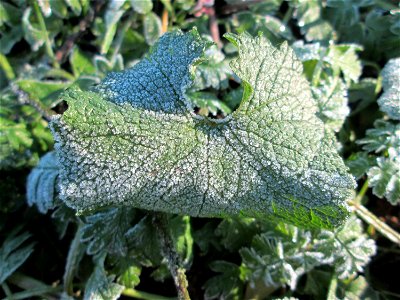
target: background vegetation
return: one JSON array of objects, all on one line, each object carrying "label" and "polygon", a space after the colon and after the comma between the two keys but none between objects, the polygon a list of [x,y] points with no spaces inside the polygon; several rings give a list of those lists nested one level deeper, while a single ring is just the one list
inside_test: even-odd
[{"label": "background vegetation", "polygon": [[239,79],[230,71],[229,60],[237,55],[234,47],[221,37],[224,32],[248,32],[254,36],[260,32],[276,45],[288,40],[303,63],[305,75],[309,81],[319,108],[318,116],[337,132],[337,147],[358,181],[358,188],[350,204],[354,212],[344,226],[332,232],[324,230],[305,230],[281,223],[277,224],[251,218],[204,219],[170,215],[168,228],[186,271],[191,299],[254,299],[296,297],[300,299],[399,299],[400,289],[395,275],[400,266],[399,231],[400,171],[399,78],[400,36],[400,12],[397,1],[383,0],[273,0],[269,1],[209,0],[116,0],[104,1],[74,0],[10,0],[0,2],[0,166],[2,177],[0,184],[0,272],[1,296],[16,299],[43,297],[51,299],[114,299],[119,297],[147,299],[163,299],[177,295],[151,216],[146,211],[114,208],[99,211],[89,216],[79,216],[59,201],[53,202],[57,173],[49,154],[31,174],[31,184],[39,184],[44,192],[26,195],[27,176],[42,156],[53,149],[53,139],[47,125],[52,116],[68,109],[59,97],[62,91],[74,83],[84,88],[96,84],[109,72],[128,68],[138,61],[164,32],[178,28],[186,30],[196,26],[201,34],[216,43],[206,54],[209,60],[197,68],[192,97],[200,114],[220,117],[234,111],[243,94]]}]

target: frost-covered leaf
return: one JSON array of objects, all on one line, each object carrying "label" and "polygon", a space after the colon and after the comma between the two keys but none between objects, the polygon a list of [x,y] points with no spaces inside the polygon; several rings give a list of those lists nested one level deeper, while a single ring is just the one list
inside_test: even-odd
[{"label": "frost-covered leaf", "polygon": [[125,256],[127,252],[127,241],[125,235],[129,228],[134,215],[132,209],[112,208],[87,217],[85,219],[85,224],[82,229],[82,236],[81,241],[88,243],[87,253],[93,255],[103,251],[106,251],[112,254],[116,254],[121,256]]},{"label": "frost-covered leaf", "polygon": [[31,235],[27,232],[22,233],[18,235],[19,229],[10,233],[4,241],[0,249],[0,285],[18,268],[23,264],[33,251],[33,243],[20,247]]},{"label": "frost-covered leaf", "polygon": [[94,271],[86,283],[84,295],[84,300],[115,300],[119,298],[121,294],[124,289],[124,286],[118,284],[113,282],[116,276],[112,275],[107,275],[102,263],[98,263],[95,267]]},{"label": "frost-covered leaf", "polygon": [[317,251],[328,254],[331,258],[329,263],[334,265],[336,274],[340,279],[344,279],[363,271],[363,267],[370,261],[370,257],[376,253],[376,246],[374,240],[368,238],[368,237],[363,231],[361,221],[353,215],[348,219],[344,225],[332,232],[332,231],[323,230],[318,234],[317,239],[313,248]]},{"label": "frost-covered leaf", "polygon": [[38,208],[41,213],[46,213],[50,209],[55,208],[56,188],[57,180],[59,172],[59,167],[56,155],[54,151],[48,153],[41,158],[39,163],[31,172],[28,177],[27,184],[27,202],[31,207],[34,203]]},{"label": "frost-covered leaf", "polygon": [[378,166],[371,168],[368,172],[368,176],[370,181],[369,185],[373,188],[372,190],[375,195],[381,198],[384,197],[392,204],[395,205],[400,203],[400,164],[399,157],[395,160],[386,159],[383,157],[378,157],[377,162]]},{"label": "frost-covered leaf", "polygon": [[210,264],[210,268],[213,272],[222,273],[208,279],[204,286],[205,290],[205,299],[239,299],[243,292],[243,283],[240,279],[240,269],[238,265],[225,261],[215,261]]},{"label": "frost-covered leaf", "polygon": [[387,113],[389,117],[396,120],[400,120],[400,57],[395,59],[391,59],[385,66],[381,73],[382,78],[382,84],[384,91],[382,95],[378,100],[381,111]]},{"label": "frost-covered leaf", "polygon": [[185,97],[185,92],[190,83],[190,66],[202,56],[204,44],[195,30],[187,34],[177,32],[165,34],[142,61],[125,72],[109,74],[94,92],[84,92],[75,88],[66,92],[62,98],[68,102],[69,107],[62,117],[55,118],[51,124],[62,169],[60,176],[61,197],[69,206],[82,211],[114,204],[202,217],[234,215],[277,217],[302,226],[330,228],[342,222],[346,215],[346,200],[352,195],[354,183],[336,149],[334,136],[315,115],[316,109],[307,81],[302,76],[302,65],[285,42],[278,50],[262,37],[253,38],[246,34],[226,36],[239,48],[239,57],[231,63],[232,70],[243,80],[244,96],[238,109],[224,119],[216,120],[194,114],[190,103]]},{"label": "frost-covered leaf", "polygon": [[345,119],[349,114],[350,110],[347,104],[348,101],[347,96],[347,92],[345,84],[340,80],[333,80],[329,78],[325,81],[321,81],[319,87],[313,87],[312,90],[314,98],[316,101],[318,106],[318,110],[317,114],[324,123],[333,130],[337,132],[341,129]]},{"label": "frost-covered leaf", "polygon": [[374,124],[375,128],[366,130],[366,137],[362,139],[357,141],[357,143],[363,145],[363,149],[368,152],[383,153],[388,152],[389,157],[393,158],[400,157],[400,124],[394,124],[390,122],[383,120],[377,120]]}]

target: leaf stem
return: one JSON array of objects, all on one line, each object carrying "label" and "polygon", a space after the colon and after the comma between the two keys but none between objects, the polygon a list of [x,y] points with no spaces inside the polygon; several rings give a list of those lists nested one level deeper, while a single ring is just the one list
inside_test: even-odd
[{"label": "leaf stem", "polygon": [[136,290],[131,288],[126,288],[122,293],[122,295],[135,298],[137,299],[148,300],[174,300],[177,298],[171,298],[153,294],[141,291]]},{"label": "leaf stem", "polygon": [[50,286],[40,281],[30,277],[21,273],[15,272],[7,279],[8,282],[22,289],[26,290],[26,291],[18,293],[13,294],[12,298],[5,298],[14,300],[19,299],[30,298],[34,296],[37,296],[46,294],[46,299],[53,300],[59,299],[59,297],[54,297],[54,293],[55,294],[63,290],[61,286],[57,287]]},{"label": "leaf stem", "polygon": [[175,248],[171,237],[168,231],[168,216],[164,213],[153,213],[153,223],[157,229],[161,243],[162,252],[164,256],[167,260],[168,267],[173,278],[178,294],[178,299],[183,300],[191,300],[188,292],[188,284],[187,279],[185,273],[185,269],[180,266],[180,259],[178,254]]},{"label": "leaf stem", "polygon": [[74,238],[72,242],[68,253],[67,262],[65,268],[65,272],[63,277],[64,285],[64,290],[68,295],[73,296],[73,279],[77,269],[78,264],[82,257],[83,253],[83,249],[81,241],[82,233],[82,225],[81,221],[78,227]]},{"label": "leaf stem", "polygon": [[3,282],[1,285],[2,288],[8,299],[14,299],[13,296],[13,295],[11,291],[6,282]]},{"label": "leaf stem", "polygon": [[11,80],[15,79],[15,74],[8,60],[5,55],[4,55],[0,53],[0,66],[3,70],[7,79],[11,81]]},{"label": "leaf stem", "polygon": [[48,122],[51,120],[52,115],[55,113],[45,107],[38,99],[30,97],[25,91],[21,90],[15,82],[13,82],[10,86],[13,93],[17,95],[18,99],[18,101],[22,104],[26,104],[30,105],[38,111],[44,119]]},{"label": "leaf stem", "polygon": [[42,14],[37,1],[33,1],[33,5],[37,19],[38,19],[41,30],[45,37],[45,42],[47,55],[51,58],[53,65],[56,68],[60,68],[59,64],[55,58],[55,57],[51,44],[45,22]]},{"label": "leaf stem", "polygon": [[46,287],[30,289],[22,292],[15,293],[11,296],[8,296],[2,300],[15,300],[26,299],[30,299],[35,296],[42,296],[46,295],[45,299],[53,299],[52,297],[48,297],[47,298],[48,294],[53,294],[61,291],[61,287],[56,287],[46,286]]},{"label": "leaf stem", "polygon": [[336,274],[333,274],[332,278],[331,279],[331,283],[330,281],[327,297],[327,299],[337,299],[336,294],[337,287],[338,283],[338,278],[337,280]]},{"label": "leaf stem", "polygon": [[162,14],[162,33],[164,33],[168,31],[168,22],[169,16],[167,8],[165,7]]}]

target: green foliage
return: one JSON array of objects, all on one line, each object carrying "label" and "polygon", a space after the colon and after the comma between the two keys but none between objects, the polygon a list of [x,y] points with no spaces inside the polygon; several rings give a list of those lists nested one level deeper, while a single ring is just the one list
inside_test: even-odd
[{"label": "green foliage", "polygon": [[361,271],[376,251],[374,241],[370,239],[363,233],[360,221],[354,217],[350,217],[344,225],[334,231],[323,230],[312,232],[299,229],[293,226],[280,224],[274,229],[259,234],[254,237],[250,247],[241,248],[242,264],[241,269],[245,278],[254,284],[259,281],[263,282],[267,287],[275,287],[287,284],[291,289],[295,289],[299,277],[318,266],[328,264],[333,266],[335,275],[342,279],[347,278]]},{"label": "green foliage", "polygon": [[20,230],[17,229],[10,233],[4,241],[0,249],[0,285],[17,269],[26,261],[33,251],[34,244],[32,243],[27,244],[26,242],[31,236],[28,232],[24,232],[19,234]]},{"label": "green foliage", "polygon": [[127,242],[125,235],[129,228],[133,215],[133,211],[130,209],[112,208],[86,217],[85,220],[85,224],[82,229],[82,236],[81,241],[88,244],[87,249],[87,253],[90,255],[94,255],[106,251],[111,254],[115,254],[121,256],[125,256],[127,253]]}]

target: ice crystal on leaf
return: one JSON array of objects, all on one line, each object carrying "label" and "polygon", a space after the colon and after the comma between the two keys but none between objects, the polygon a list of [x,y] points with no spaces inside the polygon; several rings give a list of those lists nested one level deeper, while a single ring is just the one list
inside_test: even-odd
[{"label": "ice crystal on leaf", "polygon": [[354,182],[336,151],[334,136],[315,115],[316,109],[307,81],[302,75],[302,65],[286,42],[278,50],[264,37],[253,38],[247,34],[225,36],[239,49],[239,56],[231,62],[231,69],[243,80],[244,96],[238,109],[224,119],[216,120],[194,114],[189,101],[185,97],[186,90],[192,83],[193,66],[201,59],[206,45],[195,30],[185,34],[179,31],[165,34],[142,61],[124,72],[109,74],[94,91],[83,91],[72,87],[63,96],[70,106],[64,115],[54,119],[51,125],[56,141],[56,148],[60,164],[60,197],[70,206],[81,212],[109,205],[126,205],[151,210],[205,217],[235,215],[240,214],[253,217],[276,217],[301,226],[332,228],[346,217],[346,201],[352,194]]}]

